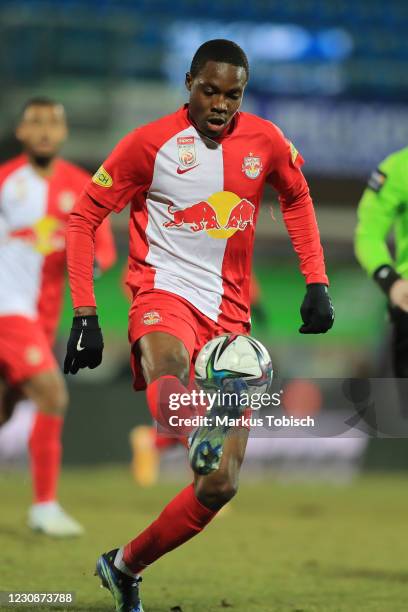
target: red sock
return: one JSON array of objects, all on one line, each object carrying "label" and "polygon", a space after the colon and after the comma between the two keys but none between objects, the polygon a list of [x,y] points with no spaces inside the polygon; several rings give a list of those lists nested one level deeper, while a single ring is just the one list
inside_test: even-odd
[{"label": "red sock", "polygon": [[123,560],[126,565],[133,573],[138,574],[145,568],[163,555],[184,543],[199,533],[210,521],[215,516],[216,511],[211,510],[202,505],[196,497],[192,483],[175,497],[164,509],[157,519],[144,531],[124,547]]},{"label": "red sock", "polygon": [[181,405],[177,410],[172,410],[170,406],[171,402],[171,397],[177,395],[179,396],[189,394],[195,388],[193,380],[187,388],[177,377],[170,375],[166,375],[158,378],[148,385],[146,391],[147,402],[151,413],[158,425],[158,430],[160,434],[177,437],[181,439],[185,438],[195,427],[186,425],[172,425],[170,418],[176,416],[180,418],[191,418],[200,414],[205,414],[206,410],[205,405],[198,405],[198,398],[196,398],[196,404]]},{"label": "red sock", "polygon": [[29,447],[33,486],[34,499],[34,503],[52,501],[56,500],[57,484],[59,475],[62,451],[61,442],[61,432],[63,424],[63,416],[45,414],[42,412],[37,412],[34,419],[34,423],[29,442]]}]

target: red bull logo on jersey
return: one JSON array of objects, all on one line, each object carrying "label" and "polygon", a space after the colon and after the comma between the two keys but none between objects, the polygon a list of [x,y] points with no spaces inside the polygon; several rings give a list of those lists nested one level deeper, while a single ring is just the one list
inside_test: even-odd
[{"label": "red bull logo on jersey", "polygon": [[194,136],[187,136],[185,137],[178,137],[177,139],[178,155],[180,163],[184,168],[188,168],[196,164],[196,152],[195,145]]},{"label": "red bull logo on jersey", "polygon": [[20,239],[31,244],[32,248],[36,251],[45,256],[55,252],[62,251],[65,249],[65,225],[58,219],[51,216],[46,216],[36,222],[33,226],[12,231],[9,235],[12,238]]},{"label": "red bull logo on jersey", "polygon": [[157,324],[163,321],[160,314],[156,311],[150,311],[145,313],[144,314],[142,318],[142,322],[144,325],[148,325],[148,326]]},{"label": "red bull logo on jersey", "polygon": [[232,192],[222,191],[211,195],[207,200],[196,203],[183,209],[177,209],[172,205],[168,205],[168,213],[172,218],[162,224],[167,228],[180,228],[186,225],[193,232],[198,232],[205,231],[211,238],[228,238],[233,235],[236,231],[243,231],[249,226],[254,226],[255,207],[249,200],[241,198]]},{"label": "red bull logo on jersey", "polygon": [[263,168],[262,162],[260,157],[254,156],[250,152],[249,156],[244,157],[242,166],[242,170],[248,178],[253,179],[258,178]]}]

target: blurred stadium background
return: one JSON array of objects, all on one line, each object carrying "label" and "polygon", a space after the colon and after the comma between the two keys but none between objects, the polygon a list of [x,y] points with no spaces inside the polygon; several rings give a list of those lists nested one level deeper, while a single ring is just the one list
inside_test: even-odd
[{"label": "blurred stadium background", "polygon": [[[194,51],[205,39],[226,37],[240,43],[249,56],[251,72],[244,108],[278,123],[306,159],[305,170],[316,206],[337,315],[334,329],[325,336],[313,338],[298,335],[300,305],[303,295],[303,283],[272,192],[267,190],[258,226],[254,270],[260,286],[260,299],[264,315],[254,312],[254,335],[269,347],[279,378],[341,378],[390,375],[387,354],[387,329],[384,298],[355,262],[352,246],[356,207],[369,173],[387,154],[408,144],[408,4],[403,0],[336,0],[265,0],[204,2],[200,0],[52,0],[0,0],[0,162],[19,152],[13,133],[18,111],[29,96],[50,95],[65,103],[71,134],[62,154],[93,172],[115,144],[130,129],[174,110],[186,100],[183,79]],[[65,431],[64,465],[92,468],[98,464],[127,464],[131,458],[129,431],[137,425],[150,422],[143,395],[132,394],[128,362],[127,323],[127,299],[123,291],[122,276],[127,254],[127,210],[112,219],[120,256],[117,266],[97,281],[97,294],[106,345],[103,364],[99,369],[68,378],[71,400]],[[262,468],[262,476],[322,478],[332,482],[348,480],[359,470],[400,470],[408,467],[408,446],[405,440],[367,440],[363,437],[332,443],[302,439],[252,440],[246,474],[254,475],[251,464]],[[1,466],[9,468],[21,463],[21,441],[30,421],[28,412],[14,425],[13,445],[0,445]],[[57,350],[62,358],[71,319],[71,304],[67,291]],[[165,478],[183,478],[179,451],[166,460]]]}]

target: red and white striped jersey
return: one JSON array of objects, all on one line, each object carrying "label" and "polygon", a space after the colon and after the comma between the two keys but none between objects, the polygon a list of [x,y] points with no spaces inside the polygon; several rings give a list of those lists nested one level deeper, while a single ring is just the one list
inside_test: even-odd
[{"label": "red and white striped jersey", "polygon": [[[274,124],[248,113],[237,113],[225,134],[215,142],[199,133],[190,119],[186,105],[175,113],[132,131],[120,142],[86,187],[86,193],[77,204],[71,217],[68,235],[68,262],[74,307],[95,305],[92,291],[91,262],[84,259],[84,252],[89,251],[90,227],[94,227],[110,210],[119,211],[130,202],[130,242],[128,283],[134,292],[144,292],[153,288],[167,291],[183,297],[211,319],[228,327],[228,322],[249,320],[249,287],[255,226],[265,183],[270,182],[278,191],[284,218],[295,249],[299,254],[302,271],[308,283],[319,282],[327,283],[322,250],[313,207],[306,182],[300,170],[303,160],[294,147]],[[76,255],[80,250],[81,262]]]},{"label": "red and white striped jersey", "polygon": [[[63,295],[65,264],[65,236],[68,217],[75,202],[90,177],[84,170],[62,159],[56,159],[52,176],[43,179],[35,170],[24,154],[0,165],[0,315],[20,315],[33,319],[39,319],[51,342],[59,317]],[[98,231],[96,247],[96,256],[103,268],[108,268],[115,262],[116,254],[110,227],[105,222]]]}]

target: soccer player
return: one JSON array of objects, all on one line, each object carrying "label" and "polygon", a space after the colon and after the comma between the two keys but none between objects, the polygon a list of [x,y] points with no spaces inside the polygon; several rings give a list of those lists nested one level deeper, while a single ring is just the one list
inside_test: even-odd
[{"label": "soccer player", "polygon": [[[190,383],[190,367],[198,351],[210,339],[225,332],[246,334],[250,331],[249,286],[255,225],[265,182],[271,183],[278,192],[285,222],[307,284],[306,296],[301,307],[303,322],[300,333],[324,333],[332,326],[334,314],[327,289],[328,281],[312,201],[300,167],[303,161],[299,153],[274,124],[239,110],[249,74],[248,61],[243,50],[234,42],[220,39],[206,42],[197,51],[185,79],[190,101],[174,113],[133,131],[122,140],[97,172],[76,205],[70,219],[68,233],[68,267],[75,315],[63,370],[73,373],[84,367],[95,367],[101,362],[103,343],[92,285],[92,254],[95,229],[110,212],[119,211],[131,202],[129,271],[127,280],[133,294],[129,323],[129,336],[135,389],[146,387],[148,405],[154,418],[162,423],[170,392],[185,393]],[[214,432],[223,442],[223,457],[209,452],[208,475],[198,475],[198,466],[207,459],[192,452],[195,479],[170,502],[156,520],[128,544],[99,556],[97,572],[114,597],[117,612],[142,612],[139,590],[140,573],[160,557],[198,534],[236,493],[240,467],[243,460],[248,434],[246,428]],[[193,433],[192,449],[200,449],[204,430],[198,429]]]},{"label": "soccer player", "polygon": [[[3,380],[0,386],[0,424],[9,418],[18,397],[32,400],[37,408],[29,441],[29,447],[34,499],[29,512],[29,527],[52,536],[80,535],[82,527],[64,511],[57,501],[57,485],[61,459],[61,432],[68,399],[64,381],[52,351],[56,329],[62,304],[65,272],[65,234],[67,221],[73,205],[90,176],[82,169],[58,157],[59,150],[67,135],[67,125],[63,106],[47,98],[34,98],[26,102],[15,133],[25,152],[0,166],[0,376]],[[96,260],[102,270],[113,265],[116,255],[110,227],[105,222],[97,232],[96,247]]]},{"label": "soccer player", "polygon": [[[408,215],[406,202],[408,201],[408,187],[406,179],[406,171],[408,160],[408,147],[388,156],[372,174],[358,206],[358,222],[355,235],[355,250],[358,261],[388,298],[388,308],[393,327],[392,348],[392,360],[394,373],[397,378],[408,378]],[[395,258],[392,257],[387,245],[387,238],[392,229],[395,233]],[[398,385],[401,400],[401,409],[408,415],[406,392],[402,385]]]}]

